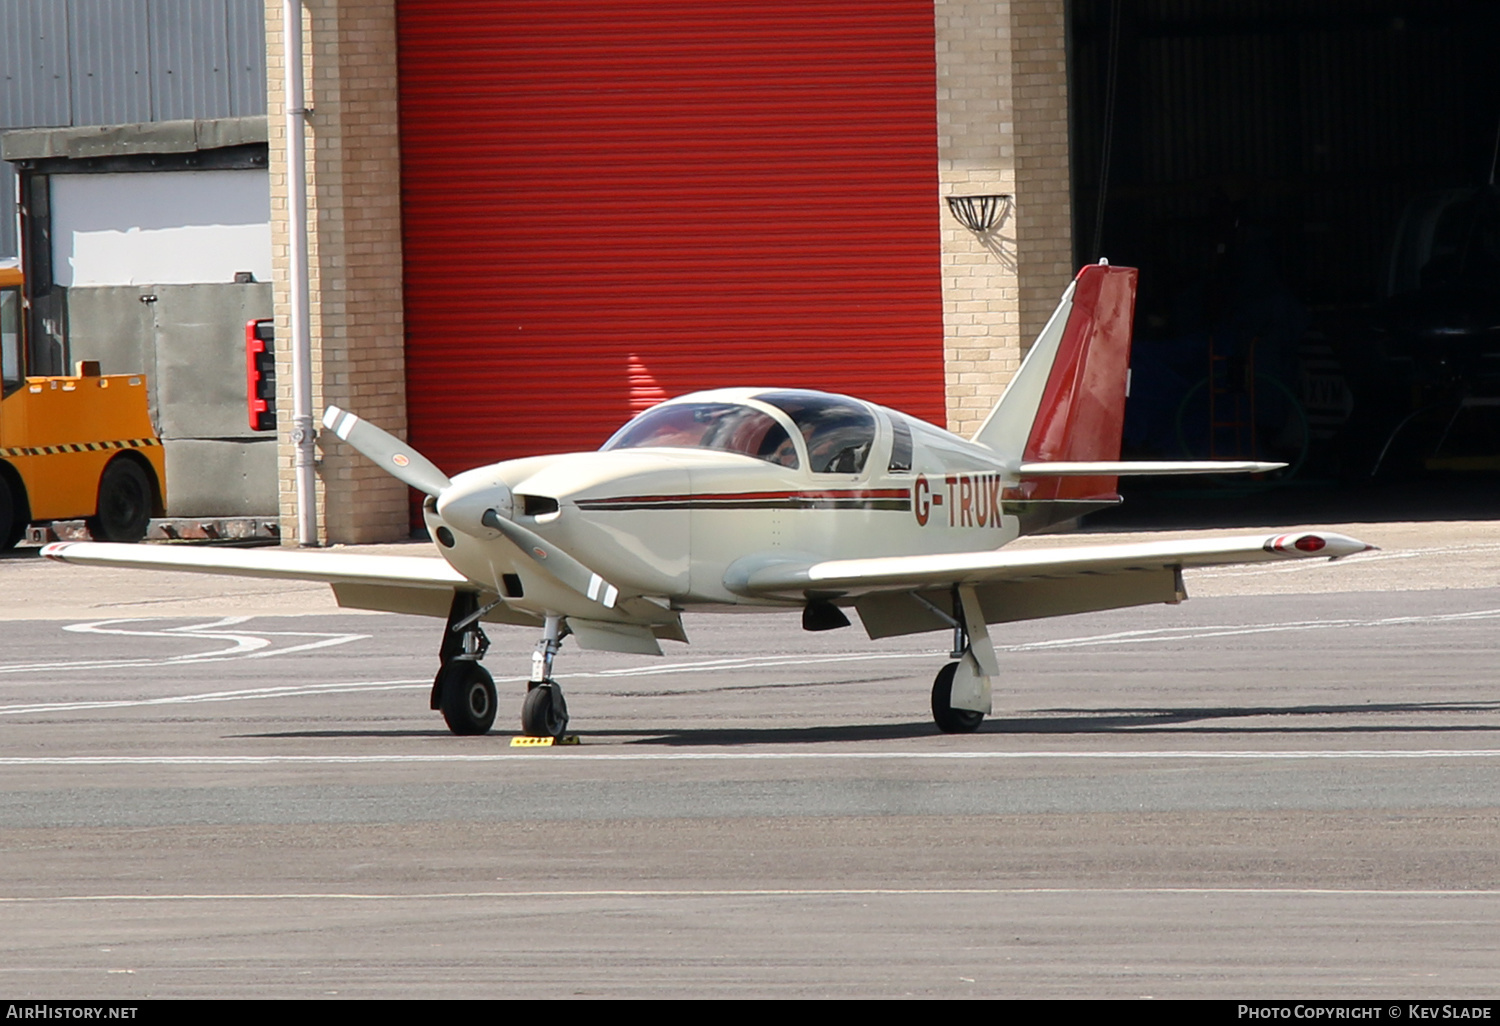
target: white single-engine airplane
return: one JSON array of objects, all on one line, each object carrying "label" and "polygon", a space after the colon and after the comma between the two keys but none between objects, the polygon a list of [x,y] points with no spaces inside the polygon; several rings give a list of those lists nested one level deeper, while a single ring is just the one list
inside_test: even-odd
[{"label": "white single-engine airplane", "polygon": [[991,708],[991,681],[1002,673],[987,624],[1185,599],[1182,568],[1285,559],[1346,556],[1372,547],[1351,538],[1323,532],[1100,545],[1008,553],[1001,546],[1030,531],[1118,502],[1117,475],[1271,471],[1282,465],[1251,462],[1119,462],[1136,270],[1099,264],[1081,270],[987,421],[967,440],[892,410],[843,396],[805,390],[742,388],[693,393],[652,407],[626,424],[597,451],[516,459],[448,477],[404,442],[348,412],[330,406],[323,426],[399,479],[426,494],[424,517],[442,559],[296,551],[232,551],[55,542],[43,554],[65,562],[327,581],[341,606],[447,617],[431,700],[456,734],[485,734],[496,716],[496,687],[481,662],[488,645],[483,622],[541,626],[521,718],[526,735],[559,738],[569,719],[552,667],[560,644],[570,634],[586,649],[661,655],[658,639],[685,640],[682,611],[721,606],[802,609],[805,630],[848,627],[845,609],[854,608],[870,638],[951,629],[954,658],[938,672],[930,697],[934,721],[943,732],[973,732]]}]

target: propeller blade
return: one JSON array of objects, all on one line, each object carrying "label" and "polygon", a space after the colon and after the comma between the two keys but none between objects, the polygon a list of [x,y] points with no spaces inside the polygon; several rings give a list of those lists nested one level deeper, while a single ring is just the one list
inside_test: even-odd
[{"label": "propeller blade", "polygon": [[451,483],[450,479],[432,463],[414,449],[396,437],[351,413],[334,406],[328,406],[321,424],[401,482],[437,498]]},{"label": "propeller blade", "polygon": [[499,531],[549,574],[562,583],[607,608],[614,608],[619,598],[618,589],[570,555],[528,529],[500,516],[491,509],[482,518],[483,525]]}]

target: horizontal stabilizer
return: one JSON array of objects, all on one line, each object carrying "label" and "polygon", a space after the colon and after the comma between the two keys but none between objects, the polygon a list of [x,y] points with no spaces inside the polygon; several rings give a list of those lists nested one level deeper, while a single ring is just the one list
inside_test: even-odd
[{"label": "horizontal stabilizer", "polygon": [[1038,477],[1063,477],[1183,475],[1242,473],[1267,473],[1287,467],[1287,463],[1252,461],[1058,461],[1054,462],[1023,462],[1017,471],[1021,476]]}]

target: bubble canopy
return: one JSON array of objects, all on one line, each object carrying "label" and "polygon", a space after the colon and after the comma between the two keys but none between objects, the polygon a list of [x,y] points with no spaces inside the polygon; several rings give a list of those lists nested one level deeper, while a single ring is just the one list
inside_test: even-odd
[{"label": "bubble canopy", "polygon": [[[654,408],[627,424],[604,445],[603,450],[654,447],[706,449],[738,453],[795,470],[801,465],[797,446],[782,423],[769,413],[745,403],[707,400],[671,402]],[[861,473],[876,439],[876,420],[872,410],[854,399],[814,391],[786,390],[754,394],[747,398],[777,408],[789,418],[805,441],[809,469],[816,473]]]},{"label": "bubble canopy", "polygon": [[800,465],[796,449],[786,429],[768,413],[743,404],[722,402],[685,402],[662,405],[649,410],[626,425],[605,443],[602,450],[655,447],[705,449],[738,453],[793,469]]}]

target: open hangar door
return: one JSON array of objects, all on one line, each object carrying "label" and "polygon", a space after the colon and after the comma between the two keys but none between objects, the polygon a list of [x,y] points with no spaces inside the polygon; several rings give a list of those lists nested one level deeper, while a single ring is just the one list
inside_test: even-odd
[{"label": "open hangar door", "polygon": [[1500,108],[1500,6],[1478,0],[1234,0],[1073,0],[1069,8],[1075,239],[1079,262],[1104,258],[1142,268],[1125,450],[1132,456],[1279,458],[1293,464],[1275,480],[1237,488],[1290,484],[1328,491],[1424,473],[1500,470],[1500,210],[1493,182]]}]

